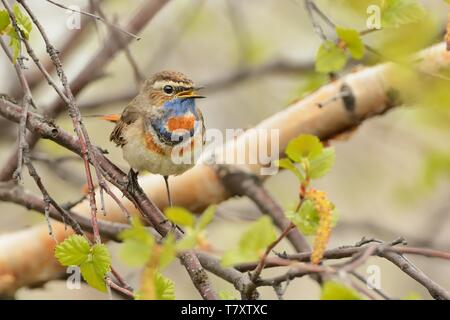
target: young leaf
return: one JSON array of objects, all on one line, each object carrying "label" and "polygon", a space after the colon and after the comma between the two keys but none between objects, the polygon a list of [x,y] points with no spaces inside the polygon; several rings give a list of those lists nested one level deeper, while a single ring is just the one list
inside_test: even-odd
[{"label": "young leaf", "polygon": [[5,10],[0,10],[0,36],[10,24],[10,18],[7,11]]},{"label": "young leaf", "polygon": [[287,169],[288,170],[295,174],[297,178],[301,181],[303,181],[305,178],[300,169],[295,166],[289,158],[284,158],[276,161],[276,165],[277,165],[281,168]]},{"label": "young leaf", "polygon": [[231,293],[226,291],[221,291],[220,290],[219,295],[220,300],[237,300],[235,296]]},{"label": "young leaf", "polygon": [[118,253],[120,258],[126,263],[131,266],[141,266],[145,264],[149,259],[155,243],[153,236],[147,231],[138,218],[133,218],[131,222],[132,228],[123,231],[119,234],[119,238],[124,241],[121,245]]},{"label": "young leaf", "polygon": [[175,258],[176,254],[176,250],[175,237],[172,233],[169,233],[166,237],[166,238],[163,244],[160,248],[159,259],[159,268],[162,269],[169,265]]},{"label": "young leaf", "polygon": [[88,240],[84,237],[80,235],[73,235],[57,245],[55,249],[55,256],[62,265],[67,266],[76,265],[80,265],[87,260],[90,252],[90,246]]},{"label": "young leaf", "polygon": [[139,293],[135,297],[136,299],[143,300],[171,300],[175,299],[174,286],[173,282],[170,279],[166,278],[159,272],[154,268],[148,265],[147,265],[142,275],[141,280],[141,285]]},{"label": "young leaf", "polygon": [[338,282],[332,281],[327,281],[322,287],[321,300],[361,300],[360,296],[355,290],[344,285]]},{"label": "young leaf", "polygon": [[393,27],[398,27],[401,25],[413,23],[420,21],[425,15],[425,10],[421,4],[416,0],[385,0],[384,5],[382,9],[382,28]]},{"label": "young leaf", "polygon": [[177,242],[176,247],[177,250],[182,251],[188,250],[194,248],[197,244],[197,240],[199,233],[199,231],[191,228],[187,229],[185,234],[183,238]]},{"label": "young leaf", "polygon": [[105,279],[105,274],[102,274],[98,273],[93,262],[89,261],[84,263],[80,266],[81,273],[83,277],[84,280],[92,287],[102,292],[106,292],[107,291]]},{"label": "young leaf", "polygon": [[131,228],[123,231],[119,234],[119,238],[125,242],[127,240],[135,240],[145,244],[146,245],[151,246],[155,243],[153,236],[149,233],[141,222],[139,218],[133,217],[131,223]]},{"label": "young leaf", "polygon": [[419,293],[415,292],[411,292],[406,295],[406,296],[401,299],[404,300],[423,300],[422,296]]},{"label": "young leaf", "polygon": [[354,29],[350,29],[341,27],[336,27],[336,31],[339,38],[341,40],[345,43],[346,47],[349,51],[351,56],[355,59],[359,60],[364,56],[365,48],[358,31]]},{"label": "young leaf", "polygon": [[22,32],[24,36],[27,41],[29,39],[29,35],[32,29],[32,23],[28,16],[22,13],[18,4],[15,4],[13,8],[14,15],[16,19],[18,27]]},{"label": "young leaf", "polygon": [[231,265],[243,262],[249,262],[258,259],[260,255],[266,248],[270,244],[276,239],[276,234],[270,218],[266,216],[264,216],[251,224],[247,231],[241,236],[238,247],[239,248],[226,251],[222,258],[222,264],[227,265]]},{"label": "young leaf", "polygon": [[302,98],[315,91],[321,87],[328,82],[329,82],[329,78],[328,75],[322,73],[312,72],[310,73],[309,73],[304,76],[304,80],[301,85],[294,90],[293,95],[293,99],[297,100]]},{"label": "young leaf", "polygon": [[319,215],[312,201],[307,198],[302,204],[298,212],[291,211],[287,211],[286,215],[298,228],[303,234],[308,235],[312,235],[316,233],[319,224],[320,218],[319,220]]},{"label": "young leaf", "polygon": [[91,255],[92,262],[95,268],[99,274],[103,274],[104,275],[111,270],[111,257],[106,245],[102,244],[95,244],[92,248],[91,252],[92,256]]},{"label": "young leaf", "polygon": [[160,272],[156,272],[155,275],[155,280],[156,296],[157,300],[174,300],[175,298],[175,291],[174,284],[172,280],[163,276]]},{"label": "young leaf", "polygon": [[19,37],[13,28],[11,28],[8,33],[8,35],[10,38],[9,46],[11,47],[13,55],[13,63],[15,64],[20,54],[21,50],[21,41]]},{"label": "young leaf", "polygon": [[239,248],[244,251],[248,251],[260,253],[265,250],[268,245],[275,241],[276,237],[276,233],[273,226],[271,219],[267,216],[263,216],[256,221],[252,223],[245,233],[241,236],[239,243]]},{"label": "young leaf", "polygon": [[311,160],[315,158],[321,154],[323,149],[323,145],[317,137],[312,135],[301,135],[296,138],[290,140],[285,150],[285,152],[289,158],[295,162],[301,162],[303,158],[307,158],[307,159]]},{"label": "young leaf", "polygon": [[172,222],[176,224],[188,227],[193,227],[195,223],[195,219],[192,213],[185,209],[181,207],[170,207],[165,210],[165,214],[168,219]]},{"label": "young leaf", "polygon": [[331,41],[327,40],[322,43],[322,44],[319,48],[316,56],[316,60],[315,67],[317,72],[326,73],[336,72],[341,70],[345,65],[347,61],[347,58],[343,49],[339,47]]},{"label": "young leaf", "polygon": [[105,277],[107,273],[111,270],[111,258],[109,252],[107,248],[104,244],[97,244],[92,247],[87,261],[83,262],[80,266],[82,276],[90,286],[103,292],[106,292],[106,288]]},{"label": "young leaf", "polygon": [[323,149],[322,153],[314,159],[310,160],[309,173],[310,178],[317,179],[322,177],[331,169],[334,164],[335,160],[335,153],[334,148],[330,147]]},{"label": "young leaf", "polygon": [[216,206],[209,206],[203,213],[200,218],[197,225],[197,229],[202,230],[206,228],[210,223],[214,217],[214,216],[216,212]]},{"label": "young leaf", "polygon": [[238,248],[234,248],[236,249],[227,250],[222,257],[221,262],[224,266],[230,266],[235,265],[241,263],[254,261],[258,260],[259,256],[258,252],[244,251],[243,251]]},{"label": "young leaf", "polygon": [[152,247],[144,243],[134,239],[128,239],[121,244],[119,249],[118,254],[121,260],[130,266],[136,266],[136,267],[145,265],[149,258],[150,258]]}]

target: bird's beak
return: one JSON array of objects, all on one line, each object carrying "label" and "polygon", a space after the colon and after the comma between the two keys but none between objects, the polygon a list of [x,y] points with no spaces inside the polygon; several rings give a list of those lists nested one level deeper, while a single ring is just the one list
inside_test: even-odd
[{"label": "bird's beak", "polygon": [[201,87],[197,87],[191,90],[188,90],[180,92],[177,95],[177,97],[182,98],[193,98],[191,99],[198,98],[205,98],[205,96],[199,95],[197,91],[198,90],[202,89]]}]

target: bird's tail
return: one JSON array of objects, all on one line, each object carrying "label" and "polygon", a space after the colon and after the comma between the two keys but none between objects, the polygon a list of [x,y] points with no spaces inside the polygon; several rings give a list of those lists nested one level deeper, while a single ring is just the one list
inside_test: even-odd
[{"label": "bird's tail", "polygon": [[100,119],[115,123],[119,121],[120,117],[121,117],[120,114],[110,114],[106,115],[87,115],[83,117],[92,118],[100,118]]}]

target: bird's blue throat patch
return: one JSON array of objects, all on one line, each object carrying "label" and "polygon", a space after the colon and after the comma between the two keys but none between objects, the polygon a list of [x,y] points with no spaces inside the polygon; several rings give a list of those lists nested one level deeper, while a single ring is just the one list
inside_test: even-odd
[{"label": "bird's blue throat patch", "polygon": [[189,137],[192,137],[200,128],[199,122],[200,118],[197,111],[194,99],[188,98],[179,99],[178,97],[165,103],[162,108],[163,111],[159,117],[150,119],[150,123],[162,143],[173,146],[181,142],[188,137],[186,136],[187,132],[186,131],[177,133],[170,129],[169,122],[175,119],[183,119],[184,116],[187,119],[194,117],[195,121],[193,126],[189,130]]}]

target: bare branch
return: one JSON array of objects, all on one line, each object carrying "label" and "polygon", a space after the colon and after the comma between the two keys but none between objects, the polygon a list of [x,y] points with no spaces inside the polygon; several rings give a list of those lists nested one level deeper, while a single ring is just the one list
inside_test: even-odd
[{"label": "bare branch", "polygon": [[82,14],[100,21],[104,22],[107,26],[115,29],[127,35],[136,39],[137,40],[142,39],[138,36],[115,24],[110,23],[108,20],[103,17],[98,16],[89,12],[81,11],[83,10],[76,10],[72,8],[70,8],[64,5],[51,0],[45,0],[48,2],[55,5],[55,6],[77,13]]},{"label": "bare branch", "polygon": [[[128,187],[127,175],[108,160],[100,150],[95,148],[93,155],[99,163],[101,169],[106,178],[122,192],[126,197],[130,199],[146,220],[163,236],[172,231],[172,225],[168,222],[163,214],[146,195],[141,188],[136,188],[131,193]],[[42,137],[51,139],[70,150],[80,155],[82,154],[82,149],[77,139],[51,123],[47,123],[39,116],[29,113],[27,125],[29,130],[39,133]],[[217,296],[208,280],[208,277],[193,251],[188,251],[179,256],[181,261],[185,266],[194,284],[204,299],[217,299]],[[18,122],[20,119],[20,108],[9,101],[0,99],[0,114],[12,121]],[[184,235],[176,228],[176,237],[179,239]]]}]

